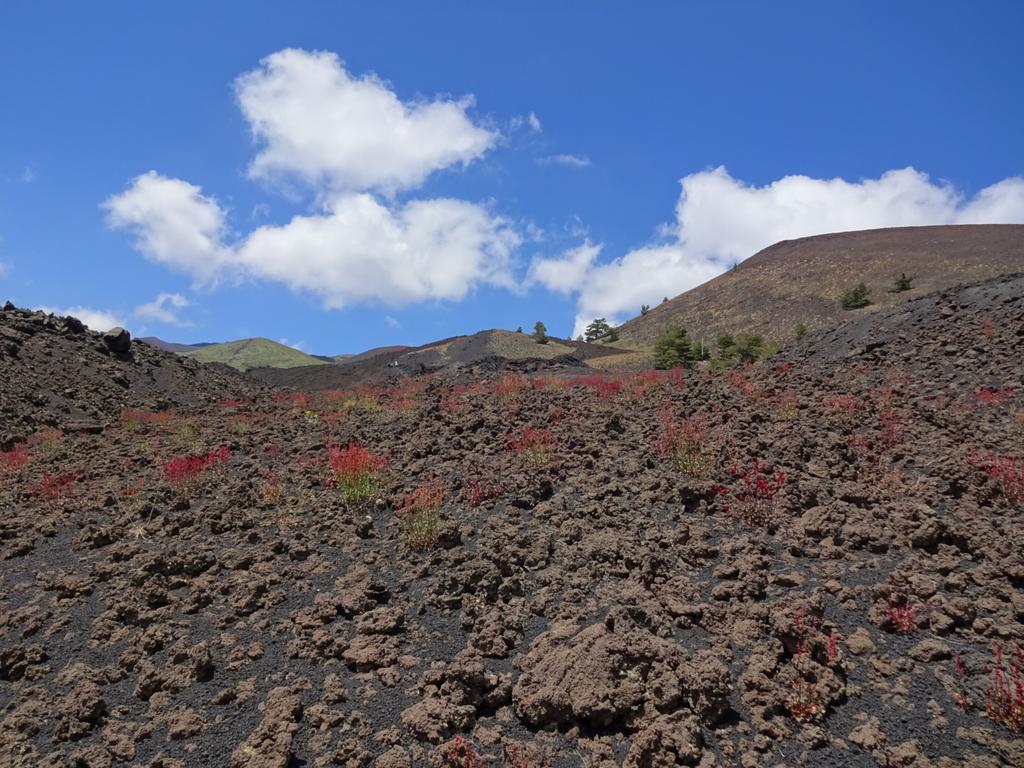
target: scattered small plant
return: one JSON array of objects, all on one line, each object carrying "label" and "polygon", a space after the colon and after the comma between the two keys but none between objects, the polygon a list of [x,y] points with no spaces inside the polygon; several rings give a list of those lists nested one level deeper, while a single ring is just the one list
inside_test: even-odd
[{"label": "scattered small plant", "polygon": [[729,471],[738,480],[739,486],[735,489],[722,485],[715,485],[713,491],[723,500],[719,502],[720,508],[726,513],[751,526],[766,527],[774,524],[777,494],[786,484],[786,475],[781,471],[768,473],[759,459],[754,458],[747,470],[733,465]]},{"label": "scattered small plant", "polygon": [[1010,504],[1014,504],[1024,501],[1024,457],[1001,456],[990,451],[986,453],[977,452],[971,456],[971,462],[985,473],[995,484],[1001,497]]},{"label": "scattered small plant", "polygon": [[529,768],[529,762],[526,756],[521,752],[516,744],[512,744],[504,743],[502,747],[502,755],[503,763],[506,768]]},{"label": "scattered small plant", "polygon": [[484,761],[471,740],[464,739],[461,735],[457,735],[450,745],[445,757],[445,765],[449,768],[483,768]]},{"label": "scattered small plant", "polygon": [[765,395],[764,390],[750,380],[750,378],[736,370],[731,370],[728,375],[728,383],[741,394],[749,400],[761,400]]},{"label": "scattered small plant", "polygon": [[1004,404],[1007,400],[1013,396],[1014,392],[1012,389],[993,389],[985,388],[975,391],[975,398],[978,405],[985,406],[999,406]]},{"label": "scattered small plant", "polygon": [[520,457],[529,468],[538,468],[547,464],[550,459],[550,450],[555,441],[554,435],[550,430],[535,428],[528,426],[523,428],[522,433],[508,437],[508,448],[514,454]]},{"label": "scattered small plant", "polygon": [[888,603],[886,610],[886,620],[889,627],[899,634],[910,634],[917,630],[917,611],[915,607],[906,601],[900,600]]},{"label": "scattered small plant", "polygon": [[966,679],[967,671],[965,666],[962,661],[960,651],[957,651],[954,656],[953,662],[955,690],[952,695],[953,699],[962,710],[966,711],[972,708],[973,705],[966,684]]},{"label": "scattered small plant", "polygon": [[382,474],[387,464],[387,460],[374,454],[365,447],[357,443],[351,443],[344,448],[329,448],[328,458],[343,500],[346,504],[362,504],[379,495],[383,489]]},{"label": "scattered small plant", "polygon": [[895,278],[890,292],[895,293],[904,292],[910,290],[912,287],[912,278],[907,276],[905,273],[901,273],[898,277]]},{"label": "scattered small plant", "polygon": [[796,393],[792,390],[785,390],[774,395],[769,398],[769,403],[780,418],[787,419],[792,419],[797,416],[799,408],[799,402]]},{"label": "scattered small plant", "polygon": [[793,653],[787,678],[788,689],[784,701],[785,708],[790,717],[799,722],[816,722],[826,714],[828,704],[827,691],[820,685],[814,666],[815,657],[831,666],[839,663],[838,634],[833,630],[825,641],[821,642],[820,621],[817,616],[809,616],[805,605],[801,604],[794,612],[791,633],[795,639]]},{"label": "scattered small plant", "polygon": [[990,719],[1004,726],[1016,734],[1024,733],[1024,648],[1018,644],[1014,649],[1012,659],[1004,660],[1002,646],[996,643],[993,662],[988,668],[990,679],[985,691],[985,711]]},{"label": "scattered small plant", "polygon": [[15,446],[6,451],[0,452],[0,478],[8,478],[22,475],[29,462],[29,458],[28,453],[18,446]]},{"label": "scattered small plant", "polygon": [[230,459],[230,450],[227,445],[220,448],[201,455],[195,454],[174,457],[164,464],[163,470],[165,478],[170,486],[181,496],[190,496],[201,476],[208,469],[222,465]]},{"label": "scattered small plant", "polygon": [[844,426],[853,426],[859,422],[861,414],[864,409],[864,401],[859,397],[852,394],[840,394],[823,398],[822,403],[822,408],[827,419],[834,423]]},{"label": "scattered small plant", "polygon": [[465,491],[467,502],[469,506],[475,508],[488,501],[500,498],[505,492],[505,488],[501,483],[477,477],[478,478],[471,478],[466,485]]},{"label": "scattered small plant", "polygon": [[697,415],[678,421],[670,408],[666,407],[659,413],[660,434],[656,441],[656,448],[660,456],[667,458],[674,469],[692,477],[705,477],[711,471],[713,462],[710,444],[710,430],[706,416]]},{"label": "scattered small plant", "polygon": [[159,426],[168,424],[174,420],[174,414],[170,411],[159,411],[153,412],[140,409],[128,408],[124,408],[120,415],[122,425],[126,430],[133,431],[138,429],[143,426]]},{"label": "scattered small plant", "polygon": [[39,497],[50,503],[59,504],[63,502],[77,482],[76,476],[72,473],[63,473],[56,475],[45,473],[40,481],[29,486],[27,490],[30,495]]},{"label": "scattered small plant", "polygon": [[404,495],[397,506],[397,514],[401,522],[402,537],[413,550],[425,550],[436,544],[441,517],[440,511],[444,498],[443,488],[439,482],[433,481],[419,486]]}]

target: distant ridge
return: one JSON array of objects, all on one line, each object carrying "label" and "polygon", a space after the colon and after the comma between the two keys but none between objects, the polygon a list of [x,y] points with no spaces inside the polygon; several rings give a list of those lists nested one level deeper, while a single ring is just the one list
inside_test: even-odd
[{"label": "distant ridge", "polygon": [[[782,342],[793,339],[797,325],[803,322],[809,330],[830,327],[844,320],[898,304],[932,292],[1024,270],[1024,225],[954,225],[881,229],[821,235],[776,243],[752,256],[733,269],[630,320],[618,329],[622,346],[651,347],[658,335],[671,325],[685,326],[691,338],[703,338],[710,344],[719,333],[751,332]],[[872,304],[860,310],[843,310],[838,301],[840,293],[862,281],[871,289]],[[912,278],[912,290],[896,293],[889,291],[900,272]]]}]

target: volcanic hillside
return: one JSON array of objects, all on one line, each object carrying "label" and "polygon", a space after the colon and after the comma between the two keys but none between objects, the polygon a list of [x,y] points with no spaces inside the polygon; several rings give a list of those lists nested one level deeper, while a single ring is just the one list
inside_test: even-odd
[{"label": "volcanic hillside", "polygon": [[[48,430],[0,457],[0,765],[274,768],[295,766],[625,768],[664,766],[994,768],[1024,765],[1024,276],[1016,275],[927,296],[806,337],[776,358],[744,369],[570,376],[447,369],[384,387],[208,400],[151,419],[138,415],[94,432]],[[27,379],[49,349],[71,361],[92,360],[75,393],[83,407],[108,394],[118,365],[95,335],[64,329],[58,321],[16,312],[3,317],[23,352],[3,360],[7,381]],[[214,374],[199,369],[190,385],[213,390]],[[36,419],[34,401],[18,396],[21,418]]]},{"label": "volcanic hillside", "polygon": [[[634,318],[619,328],[622,347],[651,347],[658,335],[671,325],[682,325],[693,339],[704,339],[711,345],[719,333],[755,333],[778,342],[790,342],[799,323],[813,329],[832,326],[854,315],[873,312],[935,291],[999,275],[1024,271],[1024,225],[962,225],[884,229],[830,234],[780,242],[757,253],[728,272],[651,309],[647,314]],[[843,310],[838,300],[842,293],[862,281],[871,289],[871,305],[857,311]],[[903,273],[912,279],[911,290],[897,293],[890,292],[896,277]]]},{"label": "volcanic hillside", "polygon": [[621,355],[622,350],[608,346],[553,338],[546,344],[539,344],[528,334],[499,330],[488,330],[471,335],[448,338],[419,347],[387,347],[340,360],[336,364],[328,366],[294,367],[287,369],[260,368],[249,371],[249,375],[262,384],[291,387],[308,391],[319,391],[349,387],[359,384],[392,380],[405,376],[446,370],[451,371],[482,367],[492,369],[508,366],[519,368],[582,368],[584,360]]},{"label": "volcanic hillside", "polygon": [[0,312],[0,446],[44,426],[72,429],[95,428],[116,419],[123,408],[130,406],[163,409],[214,401],[249,389],[241,378],[146,345],[133,342],[127,332],[101,334],[90,331],[74,317],[56,317],[42,312],[18,309],[7,303]]}]

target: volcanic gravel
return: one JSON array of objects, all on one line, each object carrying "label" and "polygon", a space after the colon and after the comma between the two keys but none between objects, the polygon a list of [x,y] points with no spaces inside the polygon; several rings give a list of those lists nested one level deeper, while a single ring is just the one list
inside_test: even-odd
[{"label": "volcanic gravel", "polygon": [[[604,376],[497,370],[401,379],[385,390],[216,396],[148,419],[113,420],[100,431],[41,431],[23,447],[29,462],[0,478],[0,764],[14,766],[275,767],[469,765],[457,738],[495,766],[1024,766],[1024,740],[985,708],[997,645],[1008,676],[1014,647],[1024,642],[1024,500],[984,471],[993,459],[1024,454],[1024,277],[1016,276],[930,296],[805,339],[782,355],[743,370]],[[356,442],[387,459],[382,492],[366,504],[345,505],[328,464],[328,449]],[[422,551],[410,547],[400,501],[409,490],[432,482],[444,489],[435,543]],[[224,447],[231,453],[185,490],[170,487],[163,468],[170,458]],[[741,475],[757,460],[773,496],[747,505]],[[667,432],[687,422],[696,448],[674,463],[665,452]],[[83,403],[107,398],[111,386],[80,379]],[[230,384],[197,368],[194,392]],[[518,453],[526,426],[552,436]],[[472,506],[472,490],[488,486],[498,497]]]}]

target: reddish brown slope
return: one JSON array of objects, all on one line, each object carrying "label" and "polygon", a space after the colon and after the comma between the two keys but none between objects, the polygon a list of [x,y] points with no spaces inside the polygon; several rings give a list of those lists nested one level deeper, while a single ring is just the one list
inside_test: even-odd
[{"label": "reddish brown slope", "polygon": [[[626,345],[650,345],[667,326],[680,323],[693,337],[711,340],[721,332],[753,332],[781,341],[790,340],[798,323],[804,322],[810,329],[826,327],[859,314],[869,313],[934,291],[1014,272],[1024,271],[1024,225],[963,225],[883,229],[831,234],[780,242],[759,252],[734,269],[651,310],[647,315],[635,318],[622,327],[619,334]],[[872,290],[870,306],[852,313],[841,308],[837,299],[843,291],[863,280]],[[889,293],[894,278],[902,272],[913,278],[913,289],[900,293]]]}]

